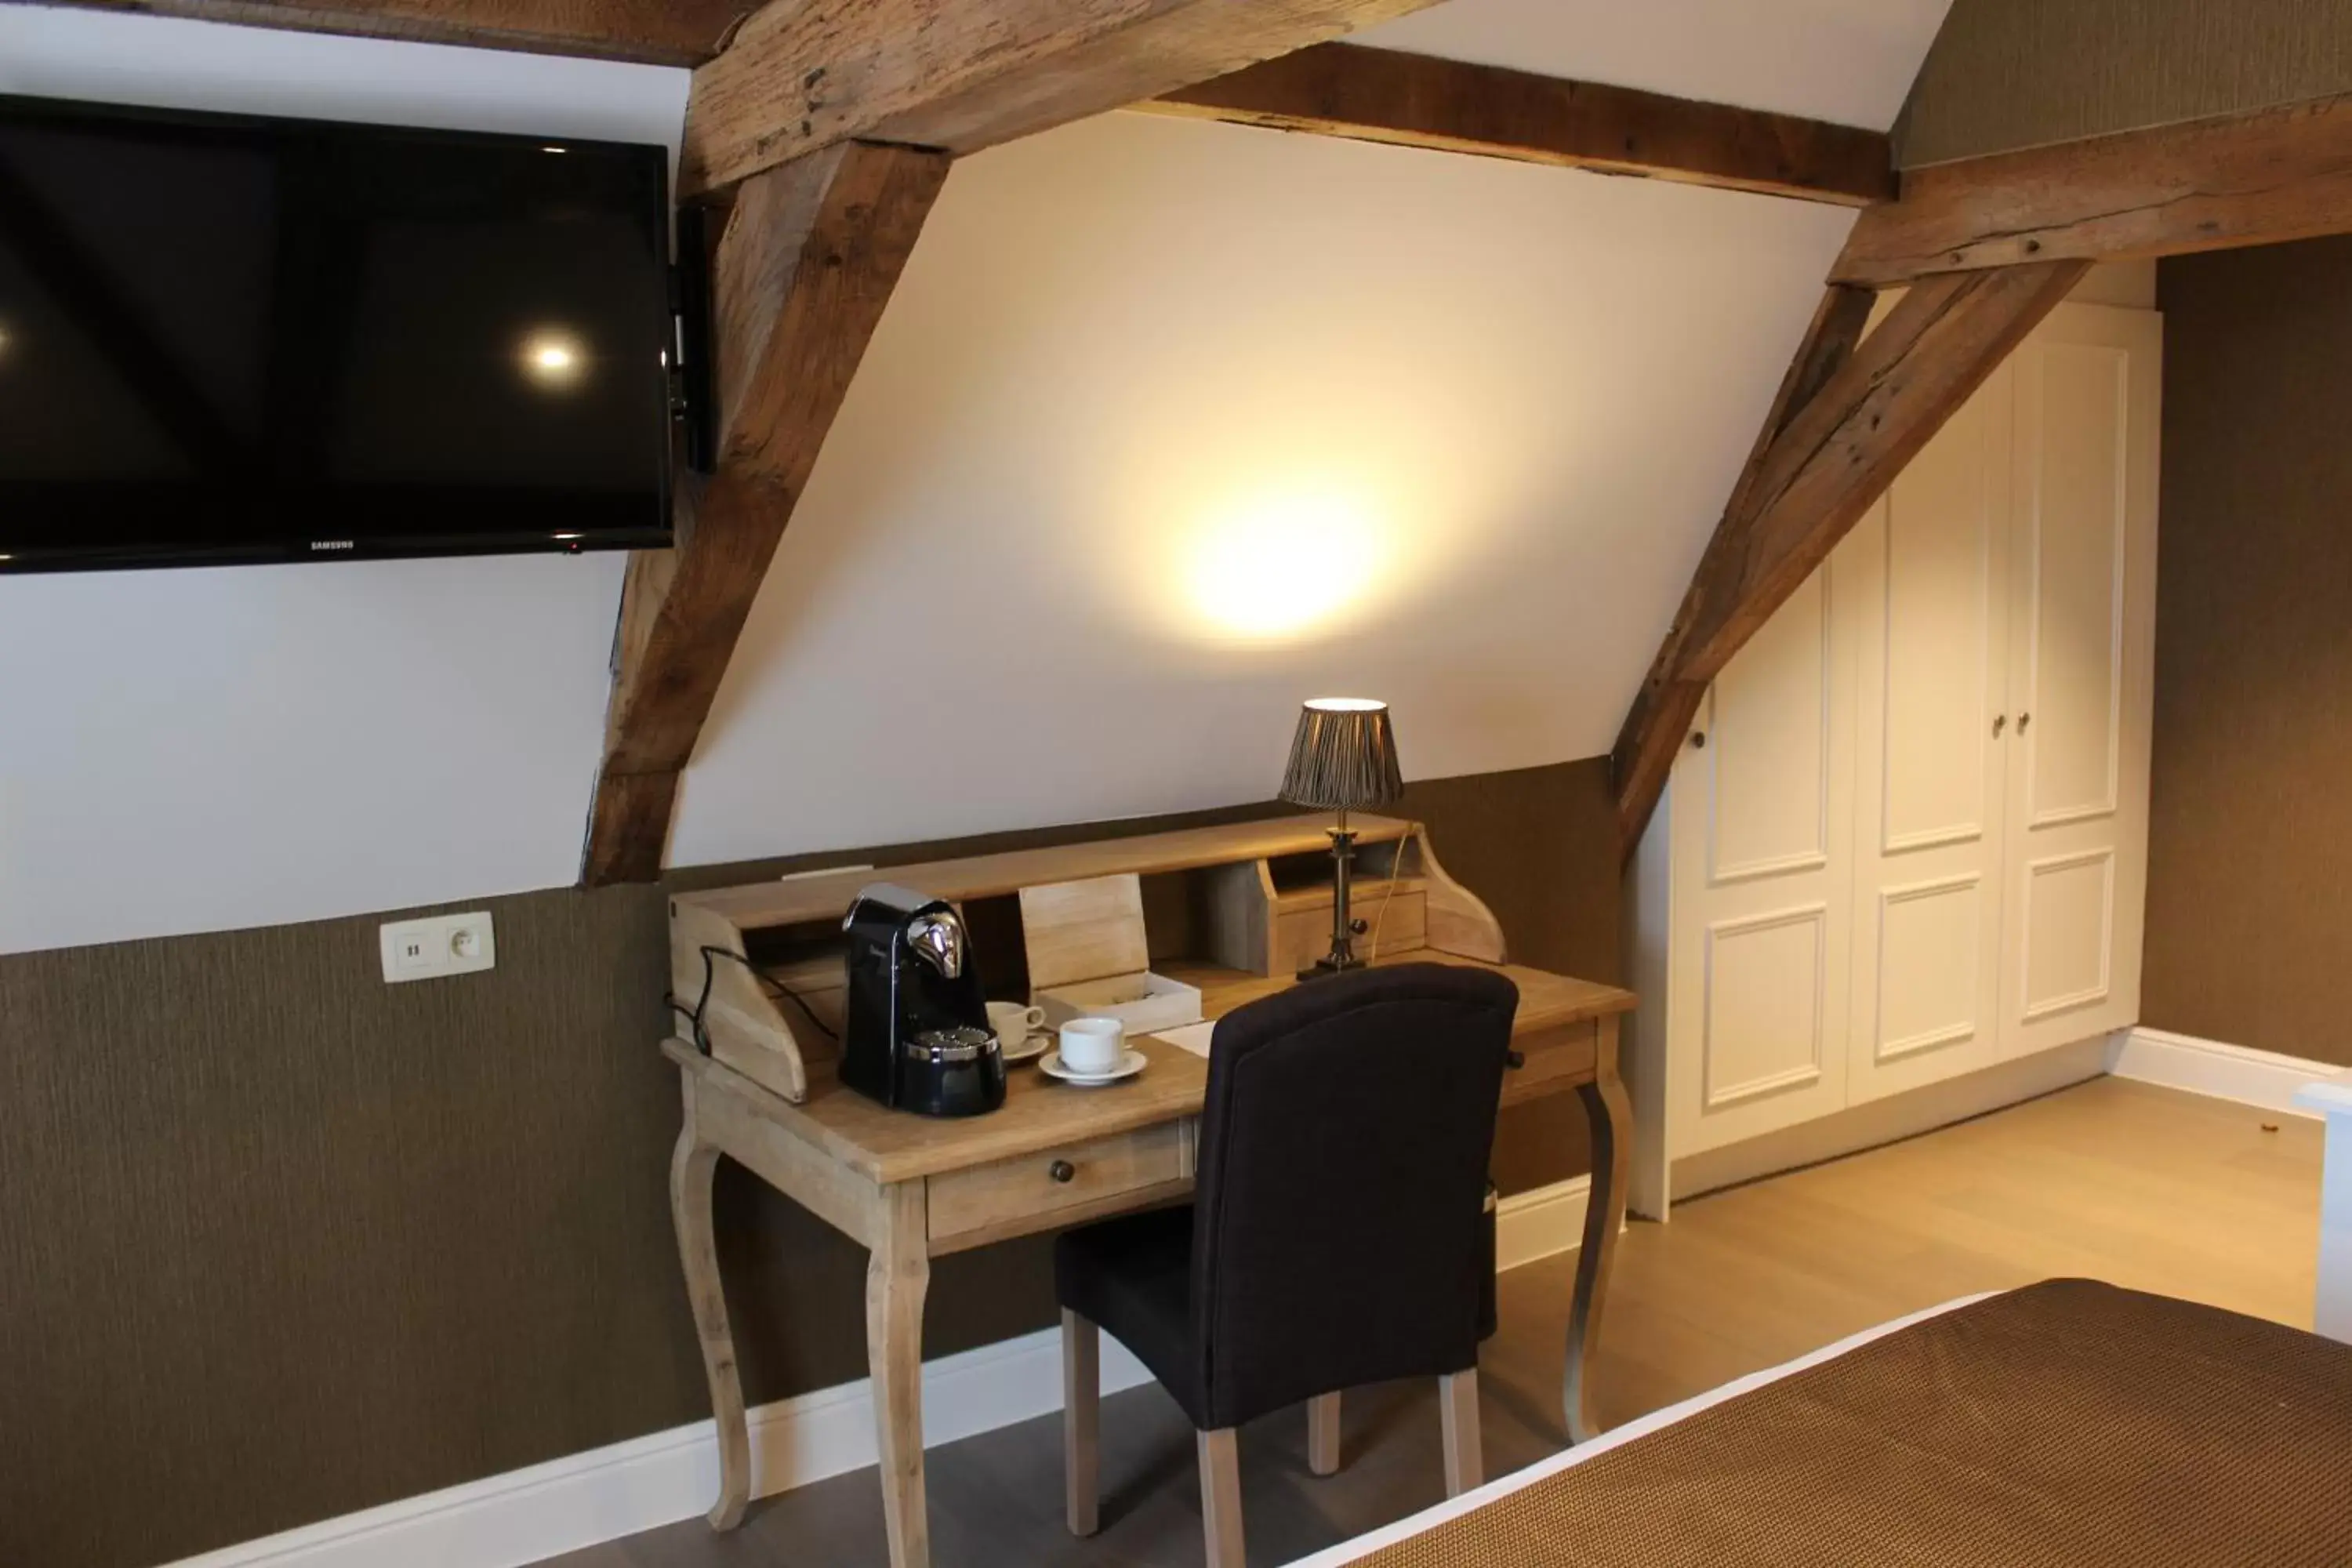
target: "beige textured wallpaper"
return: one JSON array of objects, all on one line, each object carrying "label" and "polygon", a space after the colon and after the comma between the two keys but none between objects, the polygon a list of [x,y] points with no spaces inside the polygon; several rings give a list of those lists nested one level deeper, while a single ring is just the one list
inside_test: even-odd
[{"label": "beige textured wallpaper", "polygon": [[2347,1066],[2352,1057],[2352,449],[2345,422],[2352,402],[2352,237],[2165,260],[2158,275],[2167,333],[2150,852],[2143,1017],[2155,1026]]},{"label": "beige textured wallpaper", "polygon": [[2352,6],[2342,0],[1955,0],[1895,129],[1897,163],[1906,167],[2352,91]]}]

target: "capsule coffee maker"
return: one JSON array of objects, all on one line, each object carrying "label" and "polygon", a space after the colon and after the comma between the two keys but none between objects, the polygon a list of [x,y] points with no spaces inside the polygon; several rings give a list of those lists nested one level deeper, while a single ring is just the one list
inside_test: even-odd
[{"label": "capsule coffee maker", "polygon": [[950,903],[896,885],[876,884],[863,889],[843,921],[849,940],[846,1015],[839,1071],[843,1083],[893,1108],[932,1116],[969,1116],[994,1110],[1005,1100],[1006,1079],[1001,1047],[990,1026],[981,984],[962,921]]}]

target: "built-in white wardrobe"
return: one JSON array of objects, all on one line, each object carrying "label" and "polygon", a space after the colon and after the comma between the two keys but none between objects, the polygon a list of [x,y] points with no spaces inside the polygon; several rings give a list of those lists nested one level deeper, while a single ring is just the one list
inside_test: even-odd
[{"label": "built-in white wardrobe", "polygon": [[2152,310],[2062,305],[1909,466],[1886,497],[1717,679],[1687,738],[1633,870],[1636,984],[1643,995],[1633,1068],[1648,1179],[1636,1181],[1637,1208],[1661,1209],[1666,1165],[2110,1032],[2137,1018],[2146,853],[2153,651],[2161,324]]}]

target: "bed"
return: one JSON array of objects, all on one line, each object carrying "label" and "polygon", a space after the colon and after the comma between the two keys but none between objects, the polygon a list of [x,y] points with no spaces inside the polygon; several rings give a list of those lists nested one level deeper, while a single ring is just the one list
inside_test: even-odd
[{"label": "bed", "polygon": [[2352,1346],[2226,1311],[2076,1279],[1930,1308],[1643,1418],[1447,1503],[1301,1561],[1295,1568],[1817,1568],[2125,1564],[2131,1568],[2336,1568],[2352,1563]]}]

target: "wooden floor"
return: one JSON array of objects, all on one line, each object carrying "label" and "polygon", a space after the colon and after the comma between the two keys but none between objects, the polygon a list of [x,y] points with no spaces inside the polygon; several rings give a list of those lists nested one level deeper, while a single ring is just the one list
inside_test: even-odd
[{"label": "wooden floor", "polygon": [[[2105,1078],[1938,1133],[1685,1203],[1667,1226],[1636,1224],[1622,1239],[1597,1378],[1604,1419],[1613,1425],[1897,1315],[1960,1295],[2061,1275],[2086,1275],[2308,1327],[2313,1299],[2321,1133],[2319,1123]],[[1103,1531],[1090,1541],[1070,1539],[1061,1522],[1059,1416],[1048,1416],[932,1450],[928,1458],[937,1568],[1199,1564],[1202,1552],[1191,1431],[1173,1404],[1154,1386],[1106,1399],[1102,1415]],[[1269,1417],[1242,1434],[1244,1508],[1252,1563],[1278,1564],[1442,1500],[1434,1384],[1368,1389],[1348,1395],[1341,1475],[1319,1480],[1306,1471],[1303,1411]],[[741,1530],[720,1538],[697,1520],[556,1560],[567,1568],[821,1568],[886,1561],[876,1477],[866,1469],[755,1504]],[[1502,1330],[1482,1356],[1483,1432],[1489,1476],[1535,1461],[1562,1447],[1559,1387],[1571,1255],[1516,1269],[1503,1278]]]}]

